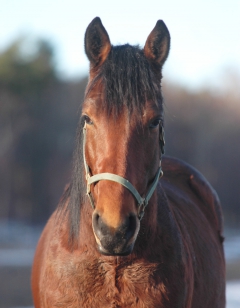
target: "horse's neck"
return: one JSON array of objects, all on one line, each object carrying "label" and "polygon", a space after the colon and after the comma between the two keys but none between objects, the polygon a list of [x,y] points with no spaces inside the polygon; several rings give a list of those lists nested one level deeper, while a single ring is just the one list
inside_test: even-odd
[{"label": "horse's neck", "polygon": [[142,224],[140,229],[139,236],[136,242],[136,249],[141,248],[139,249],[143,249],[143,242],[145,242],[145,250],[147,249],[149,253],[160,258],[162,262],[173,263],[177,266],[177,265],[182,266],[181,262],[182,260],[183,249],[183,245],[182,238],[172,212],[171,207],[165,194],[161,186],[159,186],[157,192],[152,199],[148,206],[145,217],[146,221],[142,221]]}]

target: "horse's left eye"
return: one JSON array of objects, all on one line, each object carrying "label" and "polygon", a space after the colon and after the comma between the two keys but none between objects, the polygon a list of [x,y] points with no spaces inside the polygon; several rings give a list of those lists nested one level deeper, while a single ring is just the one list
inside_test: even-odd
[{"label": "horse's left eye", "polygon": [[160,124],[161,120],[160,119],[156,119],[152,121],[149,126],[151,128],[149,129],[154,129],[155,128]]},{"label": "horse's left eye", "polygon": [[84,119],[86,124],[92,125],[93,123],[89,116],[85,115],[84,114]]}]

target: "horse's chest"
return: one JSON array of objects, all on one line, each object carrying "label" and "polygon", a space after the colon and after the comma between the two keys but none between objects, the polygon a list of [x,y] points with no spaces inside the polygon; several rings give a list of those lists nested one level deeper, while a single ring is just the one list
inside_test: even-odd
[{"label": "horse's chest", "polygon": [[160,307],[165,293],[165,287],[158,277],[158,265],[146,265],[142,264],[128,265],[115,264],[98,261],[90,262],[94,260],[85,260],[77,264],[68,264],[66,268],[59,274],[58,286],[54,293],[56,301],[51,303],[51,307],[55,305],[59,307],[90,307],[110,307],[114,308],[121,307]]}]

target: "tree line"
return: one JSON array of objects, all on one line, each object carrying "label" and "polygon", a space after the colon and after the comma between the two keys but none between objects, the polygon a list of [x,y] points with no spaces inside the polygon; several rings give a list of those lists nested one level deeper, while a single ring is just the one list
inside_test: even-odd
[{"label": "tree line", "polygon": [[[20,219],[29,223],[44,223],[56,206],[66,183],[69,181],[71,173],[71,162],[76,129],[79,116],[79,108],[83,99],[87,76],[76,81],[63,81],[58,76],[54,61],[54,51],[49,42],[42,40],[36,41],[35,52],[30,55],[23,53],[22,48],[25,40],[19,39],[0,54],[0,198],[1,202],[0,213],[0,219]],[[221,91],[201,90],[193,92],[180,86],[166,81],[163,85],[165,115],[166,155],[171,155],[185,160],[200,170],[216,189],[222,202],[226,222],[238,225],[240,220],[240,191],[238,187],[240,182],[240,97],[231,91]]]}]

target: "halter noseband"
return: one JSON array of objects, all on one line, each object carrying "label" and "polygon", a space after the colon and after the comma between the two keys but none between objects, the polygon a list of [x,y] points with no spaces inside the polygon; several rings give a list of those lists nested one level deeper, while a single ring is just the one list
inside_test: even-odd
[{"label": "halter noseband", "polygon": [[138,191],[136,189],[129,181],[122,177],[118,175],[110,173],[102,173],[91,176],[89,167],[86,161],[85,153],[86,135],[86,121],[85,124],[83,128],[83,153],[84,165],[86,174],[87,188],[87,194],[89,198],[91,205],[93,209],[95,208],[94,201],[91,192],[90,188],[91,184],[92,184],[101,180],[107,180],[119,183],[128,189],[136,199],[138,203],[138,216],[140,221],[142,219],[144,215],[144,211],[151,197],[157,186],[159,178],[162,177],[163,174],[161,166],[161,160],[160,162],[158,170],[147,194],[145,198],[142,198]]}]

